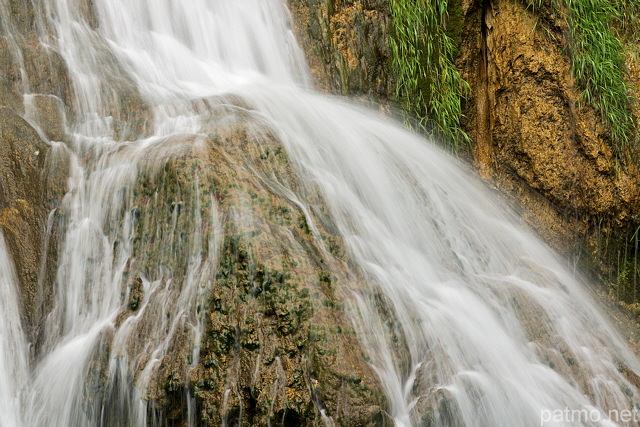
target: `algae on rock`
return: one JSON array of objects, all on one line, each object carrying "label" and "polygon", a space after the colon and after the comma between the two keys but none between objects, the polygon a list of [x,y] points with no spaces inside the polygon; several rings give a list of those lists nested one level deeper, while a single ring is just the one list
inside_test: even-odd
[{"label": "algae on rock", "polygon": [[[322,410],[338,424],[361,425],[382,425],[387,421],[385,397],[378,379],[365,360],[345,312],[341,287],[358,285],[359,277],[347,263],[339,241],[312,211],[322,211],[322,199],[316,191],[303,186],[274,134],[251,115],[250,107],[216,106],[217,100],[210,100],[204,134],[176,136],[158,142],[158,151],[148,147],[133,188],[126,189],[127,211],[135,229],[132,254],[127,264],[127,284],[123,291],[123,307],[115,328],[129,328],[124,350],[134,379],[140,377],[149,359],[149,349],[134,338],[138,336],[153,336],[159,320],[154,310],[145,307],[156,293],[153,283],[163,283],[174,296],[168,300],[181,300],[187,281],[193,279],[193,257],[213,263],[213,269],[198,275],[197,292],[202,293],[193,312],[181,311],[187,323],[202,321],[204,329],[199,342],[185,322],[170,331],[160,360],[153,368],[144,395],[154,416],[176,423],[186,422],[188,397],[196,398],[198,423],[216,426],[223,422],[241,425],[280,423],[287,425],[322,425]],[[304,194],[305,200],[314,200],[313,207],[303,208],[294,196]]]}]

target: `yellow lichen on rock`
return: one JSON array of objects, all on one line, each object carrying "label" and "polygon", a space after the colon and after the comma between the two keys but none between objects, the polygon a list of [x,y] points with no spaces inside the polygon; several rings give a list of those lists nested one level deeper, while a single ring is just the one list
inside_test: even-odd
[{"label": "yellow lichen on rock", "polygon": [[[468,131],[476,143],[476,151],[485,146],[486,155],[477,157],[489,180],[502,191],[516,196],[519,213],[556,248],[567,254],[575,248],[582,236],[593,231],[593,218],[600,217],[611,227],[624,223],[640,203],[638,179],[631,168],[619,168],[609,148],[608,130],[593,108],[581,101],[580,92],[571,76],[571,64],[566,52],[567,23],[557,17],[555,22],[543,25],[532,11],[518,2],[496,1],[484,12],[485,30],[481,32],[467,24],[467,38],[475,31],[478,45],[463,45],[460,63],[467,79],[475,91],[468,113]],[[477,52],[484,52],[484,60]]]}]

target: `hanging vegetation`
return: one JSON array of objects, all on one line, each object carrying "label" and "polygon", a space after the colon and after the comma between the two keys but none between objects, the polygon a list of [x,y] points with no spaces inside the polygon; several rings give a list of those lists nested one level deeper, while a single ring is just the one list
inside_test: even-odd
[{"label": "hanging vegetation", "polygon": [[582,101],[592,104],[610,127],[613,152],[620,160],[637,136],[634,116],[631,107],[633,100],[626,74],[626,69],[624,57],[625,49],[623,41],[624,34],[632,32],[632,27],[638,26],[640,7],[635,0],[612,1],[608,0],[565,0],[563,4],[560,0],[528,0],[529,5],[535,9],[545,7],[565,16],[570,29],[570,41],[569,45],[572,62],[572,74],[582,91]]},{"label": "hanging vegetation", "polygon": [[417,126],[423,131],[443,141],[455,151],[462,145],[470,143],[470,139],[460,126],[462,111],[461,101],[470,91],[469,85],[463,79],[453,62],[457,48],[454,39],[456,31],[447,32],[447,22],[450,16],[461,18],[454,13],[450,14],[448,9],[449,1],[417,0],[389,0],[393,26],[390,41],[394,73],[397,77],[396,96],[403,105],[407,112],[418,119]]}]

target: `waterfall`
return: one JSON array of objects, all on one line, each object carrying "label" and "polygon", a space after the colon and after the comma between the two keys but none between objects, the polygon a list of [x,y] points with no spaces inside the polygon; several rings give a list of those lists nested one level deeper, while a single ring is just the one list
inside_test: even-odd
[{"label": "waterfall", "polygon": [[[504,426],[563,425],[616,425],[620,411],[635,411],[640,391],[632,379],[640,375],[640,365],[585,290],[585,285],[459,162],[394,122],[342,99],[314,93],[301,51],[293,36],[288,10],[280,0],[52,0],[38,5],[40,37],[60,52],[68,67],[73,90],[73,116],[67,125],[69,166],[68,191],[56,212],[61,231],[53,304],[43,327],[45,339],[30,364],[17,310],[16,281],[0,234],[0,310],[5,321],[0,330],[0,426],[162,425],[150,399],[158,372],[171,372],[164,387],[170,389],[198,366],[210,295],[216,286],[226,221],[252,221],[248,214],[224,211],[219,205],[220,192],[208,182],[205,168],[189,172],[189,180],[165,166],[204,152],[212,126],[225,126],[219,112],[238,111],[264,126],[286,150],[300,182],[276,176],[261,177],[271,188],[299,207],[315,241],[323,241],[317,226],[316,191],[327,204],[329,221],[343,241],[352,267],[365,285],[338,284],[358,339],[386,394],[391,418],[397,425]],[[196,425],[197,398],[189,392],[182,396],[186,424]],[[184,366],[164,366],[179,344],[189,350]],[[559,417],[564,409],[590,418]],[[318,407],[326,424],[332,425],[331,414]],[[255,165],[239,162],[245,169],[260,174]]]},{"label": "waterfall", "polygon": [[[563,417],[556,425],[608,425],[622,409],[632,412],[638,389],[622,374],[621,365],[637,371],[638,363],[586,293],[584,287],[557,257],[519,224],[473,177],[444,153],[371,114],[338,101],[298,92],[260,93],[256,87],[251,94],[261,93],[260,108],[278,127],[282,139],[307,178],[320,183],[351,254],[364,270],[370,289],[353,293],[354,321],[391,400],[396,424],[488,426],[540,425],[542,416],[566,409],[594,414],[591,418]],[[440,408],[425,415],[422,406]],[[424,414],[416,420],[413,412]]]},{"label": "waterfall", "polygon": [[20,402],[21,396],[28,381],[27,354],[27,349],[20,322],[20,316],[16,285],[17,281],[12,263],[5,242],[4,236],[0,231],[0,311],[3,321],[0,327],[0,426],[17,426],[22,425],[22,416]]}]

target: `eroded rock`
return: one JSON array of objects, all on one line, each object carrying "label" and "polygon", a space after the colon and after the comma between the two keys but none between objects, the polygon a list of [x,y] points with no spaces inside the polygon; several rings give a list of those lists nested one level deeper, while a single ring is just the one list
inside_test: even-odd
[{"label": "eroded rock", "polygon": [[394,76],[390,73],[391,55],[388,43],[390,20],[387,1],[353,1],[347,2],[333,1],[325,2],[290,0],[289,5],[293,14],[296,34],[307,56],[316,83],[325,90],[337,93],[371,97],[380,101],[391,97],[394,90]]},{"label": "eroded rock", "polygon": [[[266,425],[270,423],[293,425],[322,425],[321,409],[339,425],[389,425],[384,394],[378,379],[366,361],[345,310],[342,289],[357,286],[362,279],[349,263],[339,239],[325,225],[327,218],[318,219],[326,209],[319,193],[302,185],[281,144],[264,124],[251,116],[250,108],[216,107],[214,99],[205,137],[193,135],[175,136],[158,143],[167,150],[146,156],[150,168],[143,168],[133,191],[138,235],[128,272],[132,284],[128,288],[128,303],[116,325],[121,325],[143,299],[137,279],[169,281],[177,299],[190,272],[188,263],[194,247],[202,246],[202,259],[217,259],[215,270],[198,285],[207,290],[207,304],[203,307],[205,327],[195,367],[194,342],[187,329],[177,329],[161,362],[153,369],[153,378],[145,395],[153,402],[152,407],[173,422],[184,422],[187,390],[197,399],[199,423],[218,426],[223,421],[239,425]],[[156,321],[151,308],[141,314],[129,341],[128,350],[136,378],[147,361],[145,344],[134,337],[148,336]],[[305,212],[290,194],[310,199],[319,216]],[[215,246],[205,243],[214,236]]]},{"label": "eroded rock", "polygon": [[[15,265],[20,285],[22,318],[24,328],[35,343],[36,328],[44,315],[43,308],[45,301],[50,300],[52,292],[52,283],[55,272],[52,264],[55,258],[56,238],[45,240],[45,233],[53,230],[46,224],[50,206],[46,196],[59,197],[65,186],[66,174],[64,167],[57,170],[61,175],[45,173],[45,164],[50,153],[50,146],[41,139],[36,130],[14,111],[6,107],[0,107],[0,222]],[[51,257],[47,260],[46,271],[42,271],[42,256],[51,252]],[[59,166],[64,166],[63,160]]]}]

